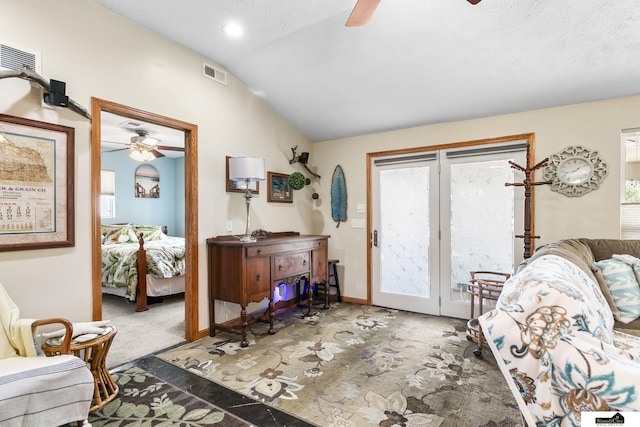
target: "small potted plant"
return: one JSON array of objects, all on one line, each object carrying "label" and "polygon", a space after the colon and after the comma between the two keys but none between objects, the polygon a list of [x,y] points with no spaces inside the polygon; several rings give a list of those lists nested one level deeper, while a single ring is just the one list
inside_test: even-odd
[{"label": "small potted plant", "polygon": [[309,185],[310,183],[310,179],[306,178],[305,178],[303,174],[299,172],[295,172],[291,174],[290,174],[288,178],[288,182],[290,186],[293,190],[298,190],[303,189],[305,185]]}]

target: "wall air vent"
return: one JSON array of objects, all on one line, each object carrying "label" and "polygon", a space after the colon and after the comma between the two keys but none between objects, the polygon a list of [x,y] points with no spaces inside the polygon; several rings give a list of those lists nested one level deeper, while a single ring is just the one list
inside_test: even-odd
[{"label": "wall air vent", "polygon": [[203,72],[203,76],[211,79],[217,82],[222,84],[227,85],[227,72],[218,67],[202,62]]},{"label": "wall air vent", "polygon": [[144,123],[133,120],[127,120],[119,124],[119,126],[124,128],[131,129],[136,129],[141,127],[145,124]]},{"label": "wall air vent", "polygon": [[0,70],[8,70],[21,71],[26,66],[37,73],[41,75],[41,54],[38,52],[2,42],[0,42]]}]

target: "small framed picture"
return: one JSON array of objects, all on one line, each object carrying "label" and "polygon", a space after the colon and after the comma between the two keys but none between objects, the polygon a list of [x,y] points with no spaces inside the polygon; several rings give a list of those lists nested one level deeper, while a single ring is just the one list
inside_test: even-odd
[{"label": "small framed picture", "polygon": [[267,201],[269,202],[288,203],[292,203],[293,199],[293,192],[289,185],[288,176],[290,175],[272,172],[267,173],[268,192]]},{"label": "small framed picture", "polygon": [[[246,189],[246,183],[239,181],[233,181],[229,179],[229,162],[230,156],[226,156],[226,192],[238,192],[245,193]],[[259,194],[259,181],[251,181],[249,184],[249,189],[252,194]]]}]

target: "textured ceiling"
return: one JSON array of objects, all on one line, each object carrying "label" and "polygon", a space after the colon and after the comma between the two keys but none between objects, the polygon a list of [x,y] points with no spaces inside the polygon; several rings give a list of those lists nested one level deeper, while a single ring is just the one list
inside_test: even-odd
[{"label": "textured ceiling", "polygon": [[[232,73],[314,142],[401,128],[474,118],[636,94],[640,93],[640,3],[636,0],[486,0],[474,6],[463,0],[382,0],[370,22],[364,27],[346,28],[344,24],[356,0],[95,0],[105,7],[210,59]],[[245,26],[245,34],[239,39],[231,39],[222,34],[221,27],[231,20]]]}]

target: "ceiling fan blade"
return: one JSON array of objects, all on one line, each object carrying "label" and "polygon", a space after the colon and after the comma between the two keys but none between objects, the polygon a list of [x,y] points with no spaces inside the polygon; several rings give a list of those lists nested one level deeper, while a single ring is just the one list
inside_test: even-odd
[{"label": "ceiling fan blade", "polygon": [[473,5],[474,5],[478,4],[481,0],[466,0]]},{"label": "ceiling fan blade", "polygon": [[111,150],[101,151],[103,153],[108,153],[120,151],[131,149],[131,147],[124,147],[126,148],[115,149]]},{"label": "ceiling fan blade", "polygon": [[156,158],[160,158],[165,157],[165,155],[155,149],[149,150],[149,152]]},{"label": "ceiling fan blade", "polygon": [[101,143],[116,144],[120,145],[124,145],[129,146],[130,144],[131,143],[126,143],[114,141],[110,141],[102,140]]},{"label": "ceiling fan blade", "polygon": [[185,151],[184,147],[166,146],[158,145],[154,147],[158,150],[173,151],[179,151],[183,152]]},{"label": "ceiling fan blade", "polygon": [[346,27],[363,26],[370,20],[380,1],[381,0],[358,0],[352,11],[345,25]]}]

